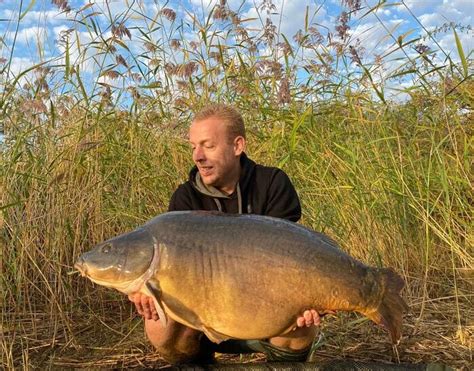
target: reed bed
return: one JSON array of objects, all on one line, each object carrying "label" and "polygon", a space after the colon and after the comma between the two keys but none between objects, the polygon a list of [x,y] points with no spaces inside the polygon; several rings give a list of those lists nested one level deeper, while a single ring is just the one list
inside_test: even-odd
[{"label": "reed bed", "polygon": [[[133,228],[166,209],[171,193],[186,177],[192,162],[185,135],[191,115],[209,101],[227,102],[239,107],[246,121],[249,139],[248,154],[258,162],[283,168],[292,178],[303,204],[303,224],[331,235],[347,252],[371,265],[394,267],[408,282],[404,292],[411,309],[406,321],[402,342],[395,352],[389,344],[385,333],[353,315],[325,319],[322,330],[327,336],[316,353],[321,360],[341,358],[390,362],[439,362],[466,369],[472,365],[474,271],[472,166],[473,162],[473,104],[472,57],[459,42],[457,63],[447,54],[442,67],[436,65],[434,53],[417,39],[401,40],[393,33],[393,48],[404,56],[403,64],[386,79],[377,78],[382,64],[380,57],[366,54],[350,36],[351,21],[378,12],[376,8],[360,10],[360,1],[342,1],[347,10],[331,33],[312,21],[318,12],[304,14],[301,31],[292,38],[279,33],[276,25],[267,22],[272,3],[267,1],[259,8],[260,30],[248,28],[240,13],[221,1],[205,19],[189,14],[185,24],[171,7],[157,8],[151,15],[137,3],[115,16],[105,4],[72,9],[66,0],[54,2],[70,19],[71,28],[61,34],[62,54],[15,75],[10,74],[10,60],[2,61],[0,88],[4,138],[1,147],[0,289],[1,294],[0,341],[3,368],[136,367],[158,367],[164,364],[144,340],[141,320],[123,295],[94,286],[73,272],[74,258],[95,244]],[[392,101],[385,93],[390,82],[412,78],[405,101]],[[237,358],[221,355],[222,362],[263,361],[261,356]],[[454,34],[471,31],[458,26],[451,26]],[[192,40],[184,31],[194,31]]]}]

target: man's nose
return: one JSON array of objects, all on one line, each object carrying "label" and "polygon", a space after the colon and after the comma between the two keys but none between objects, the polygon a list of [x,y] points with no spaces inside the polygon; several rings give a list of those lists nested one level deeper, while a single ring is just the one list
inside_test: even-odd
[{"label": "man's nose", "polygon": [[194,161],[197,162],[205,160],[205,156],[204,152],[201,147],[196,147],[193,152]]}]

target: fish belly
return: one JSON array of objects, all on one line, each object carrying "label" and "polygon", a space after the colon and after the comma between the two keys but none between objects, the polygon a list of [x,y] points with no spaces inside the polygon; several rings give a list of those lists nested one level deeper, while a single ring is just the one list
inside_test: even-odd
[{"label": "fish belly", "polygon": [[297,318],[305,309],[330,310],[362,310],[376,302],[379,289],[376,278],[370,269],[341,251],[326,237],[299,226],[277,220],[248,217],[224,217],[208,220],[193,217],[169,223],[166,228],[168,236],[159,235],[162,241],[160,266],[156,274],[161,290],[163,302],[170,316],[176,320],[197,329],[214,334],[214,340],[223,340],[227,338],[252,339],[268,338],[282,334],[294,326]]}]

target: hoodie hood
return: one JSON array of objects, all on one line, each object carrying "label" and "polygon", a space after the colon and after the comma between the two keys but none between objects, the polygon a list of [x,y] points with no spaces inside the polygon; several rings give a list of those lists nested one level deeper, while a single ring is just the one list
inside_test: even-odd
[{"label": "hoodie hood", "polygon": [[[212,186],[205,185],[196,166],[191,169],[189,176],[189,180],[193,187],[195,189],[202,194],[213,198],[217,205],[220,211],[222,208],[219,199],[229,199],[235,197],[235,196],[227,194]],[[252,176],[255,169],[256,163],[248,158],[246,154],[242,153],[240,157],[241,173],[236,189],[237,195],[239,199],[239,210],[242,210],[242,193],[246,193]]]}]

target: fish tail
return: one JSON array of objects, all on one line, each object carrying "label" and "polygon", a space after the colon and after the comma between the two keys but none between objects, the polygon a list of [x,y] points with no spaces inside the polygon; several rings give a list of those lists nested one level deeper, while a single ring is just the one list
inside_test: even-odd
[{"label": "fish tail", "polygon": [[392,268],[382,268],[380,271],[382,279],[383,294],[379,305],[376,310],[366,314],[371,320],[385,328],[389,331],[391,338],[393,344],[398,344],[401,336],[402,320],[403,315],[409,308],[401,296],[400,293],[404,286],[404,281]]}]

